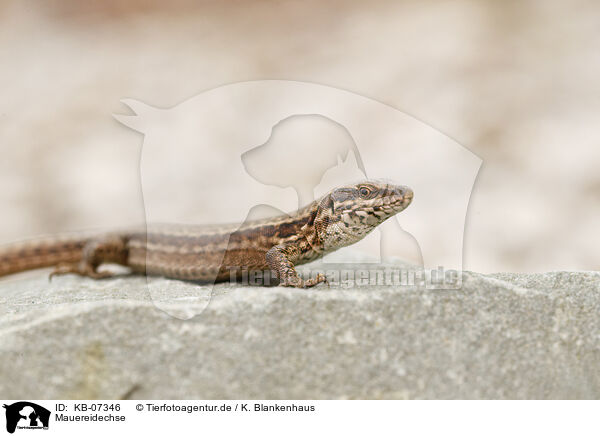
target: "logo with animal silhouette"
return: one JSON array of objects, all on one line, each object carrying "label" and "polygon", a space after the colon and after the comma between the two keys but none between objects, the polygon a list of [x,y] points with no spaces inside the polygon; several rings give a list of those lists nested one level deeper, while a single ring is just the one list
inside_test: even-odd
[{"label": "logo with animal silhouette", "polygon": [[21,401],[8,405],[4,404],[6,419],[6,429],[8,433],[14,433],[16,429],[48,429],[51,412],[47,409],[35,403],[25,401]]},{"label": "logo with animal silhouette", "polygon": [[[427,272],[455,273],[440,283],[432,279],[425,284],[432,289],[457,289],[461,287],[463,260],[463,240],[468,206],[473,185],[482,162],[480,158],[452,139],[416,118],[382,103],[344,90],[311,83],[280,80],[261,80],[229,84],[203,92],[169,108],[158,108],[133,99],[121,100],[133,113],[114,115],[119,122],[144,135],[140,159],[140,180],[147,223],[171,223],[210,227],[216,224],[245,223],[294,213],[335,188],[362,180],[384,181],[411,187],[416,194],[410,209],[378,226],[377,230],[346,249],[326,254],[321,263],[339,271],[348,263],[380,265],[380,272],[387,265],[408,265]],[[164,284],[148,283],[148,289],[157,307],[174,316],[182,316],[165,299]],[[206,306],[199,304],[183,316],[191,317]],[[223,259],[215,258],[214,262],[222,265]],[[169,296],[182,291],[177,288]]]}]

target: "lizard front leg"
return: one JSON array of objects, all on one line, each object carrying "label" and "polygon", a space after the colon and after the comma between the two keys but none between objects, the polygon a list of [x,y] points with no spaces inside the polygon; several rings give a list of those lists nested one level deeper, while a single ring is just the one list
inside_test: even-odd
[{"label": "lizard front leg", "polygon": [[312,287],[327,280],[324,275],[319,273],[314,279],[304,280],[300,277],[295,269],[293,260],[299,258],[299,249],[297,243],[290,243],[277,245],[271,248],[266,254],[266,259],[270,268],[275,271],[280,282],[280,286],[294,287],[299,288],[305,288]]},{"label": "lizard front leg", "polygon": [[50,275],[50,278],[58,275],[75,274],[96,279],[108,278],[113,276],[113,273],[106,271],[97,271],[98,267],[104,263],[115,263],[123,265],[127,265],[128,252],[126,239],[117,235],[113,235],[89,240],[83,248],[80,261],[75,263],[64,263],[58,264]]}]

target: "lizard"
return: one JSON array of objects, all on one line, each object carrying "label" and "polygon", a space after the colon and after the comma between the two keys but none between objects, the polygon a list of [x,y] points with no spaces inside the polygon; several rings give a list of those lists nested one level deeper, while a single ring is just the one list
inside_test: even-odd
[{"label": "lizard", "polygon": [[405,209],[413,200],[413,191],[405,186],[369,181],[334,188],[324,196],[291,214],[239,224],[208,226],[181,225],[177,226],[161,225],[136,230],[110,232],[86,236],[80,235],[59,236],[8,245],[0,248],[0,277],[27,270],[55,267],[50,276],[74,274],[95,279],[113,277],[113,272],[97,269],[104,264],[118,264],[129,268],[132,273],[163,276],[169,278],[201,282],[222,282],[238,276],[242,268],[248,271],[274,271],[280,286],[307,288],[328,281],[322,273],[304,281],[294,267],[315,260],[331,252],[359,241],[384,221]]}]

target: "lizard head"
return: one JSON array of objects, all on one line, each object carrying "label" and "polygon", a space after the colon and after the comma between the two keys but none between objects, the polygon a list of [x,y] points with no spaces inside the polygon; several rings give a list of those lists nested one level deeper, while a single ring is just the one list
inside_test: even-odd
[{"label": "lizard head", "polygon": [[411,202],[414,194],[410,188],[404,186],[367,181],[356,184],[344,186],[334,189],[320,201],[315,220],[318,233],[325,250],[333,249],[352,244],[363,238],[376,227],[384,221],[405,209]]}]

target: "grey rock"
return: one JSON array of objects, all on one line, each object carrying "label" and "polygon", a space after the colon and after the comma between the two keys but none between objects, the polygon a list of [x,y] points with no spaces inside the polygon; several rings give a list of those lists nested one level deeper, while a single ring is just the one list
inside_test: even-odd
[{"label": "grey rock", "polygon": [[557,272],[541,274],[465,274],[461,290],[428,290],[413,286],[327,286],[305,290],[255,287],[227,284],[209,287],[158,278],[126,277],[97,281],[64,275],[48,283],[47,272],[36,272],[0,282],[0,398],[69,399],[161,398],[180,399],[335,399],[339,398],[390,399],[432,398],[499,399],[600,398],[600,272]]}]

